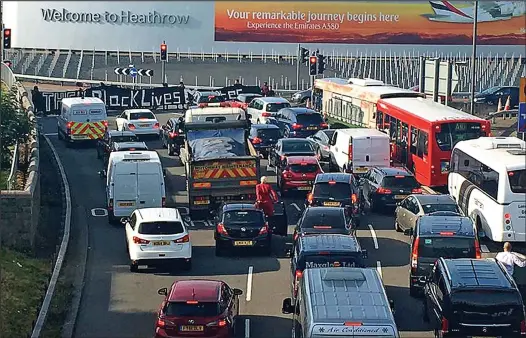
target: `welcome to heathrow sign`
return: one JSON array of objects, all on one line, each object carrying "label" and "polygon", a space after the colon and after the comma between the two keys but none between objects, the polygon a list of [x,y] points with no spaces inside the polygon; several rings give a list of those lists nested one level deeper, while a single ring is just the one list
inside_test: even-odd
[{"label": "welcome to heathrow sign", "polygon": [[122,11],[119,13],[106,11],[102,13],[88,12],[72,12],[64,8],[59,9],[51,8],[41,8],[42,17],[44,21],[50,22],[88,24],[90,23],[105,24],[126,24],[133,25],[137,24],[156,25],[183,25],[188,23],[190,16],[186,15],[163,14],[156,11],[155,10],[147,13],[136,13],[129,11]]}]

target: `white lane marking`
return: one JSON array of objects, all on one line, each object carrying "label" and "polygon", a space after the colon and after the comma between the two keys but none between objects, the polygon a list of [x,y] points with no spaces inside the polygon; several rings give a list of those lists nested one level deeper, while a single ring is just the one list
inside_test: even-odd
[{"label": "white lane marking", "polygon": [[300,207],[295,203],[291,203],[291,206],[295,207],[297,210],[297,211],[301,211]]},{"label": "white lane marking", "polygon": [[59,134],[57,133],[46,133],[45,136],[56,136]]},{"label": "white lane marking", "polygon": [[484,253],[489,253],[490,251],[486,245],[483,244],[479,247],[481,247],[481,252]]},{"label": "white lane marking", "polygon": [[382,279],[383,279],[382,271],[381,262],[379,261],[377,261],[377,268],[376,266],[377,271]]},{"label": "white lane marking", "polygon": [[248,270],[247,281],[246,300],[246,301],[250,301],[251,299],[252,286],[253,270],[253,266],[249,266]]},{"label": "white lane marking", "polygon": [[250,338],[250,319],[246,318],[248,319],[245,319],[245,338]]},{"label": "white lane marking", "polygon": [[376,234],[374,229],[371,224],[368,224],[368,226],[370,230],[372,238],[374,243],[375,249],[376,249],[380,248],[378,246],[378,242]]},{"label": "white lane marking", "polygon": [[[103,217],[108,216],[108,213],[106,209],[100,208],[94,208],[90,210],[92,211],[91,212],[92,216],[97,217]],[[101,214],[97,214],[97,212],[101,212]]]}]

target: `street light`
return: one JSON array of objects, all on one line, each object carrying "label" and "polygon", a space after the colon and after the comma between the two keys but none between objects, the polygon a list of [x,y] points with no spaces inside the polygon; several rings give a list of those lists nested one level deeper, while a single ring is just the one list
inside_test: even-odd
[{"label": "street light", "polygon": [[471,93],[470,97],[471,99],[470,112],[473,116],[475,113],[475,84],[476,68],[475,61],[476,63],[477,41],[477,37],[478,15],[478,0],[474,0],[474,7],[473,30],[472,50],[471,67],[471,79],[472,77],[471,86]]}]

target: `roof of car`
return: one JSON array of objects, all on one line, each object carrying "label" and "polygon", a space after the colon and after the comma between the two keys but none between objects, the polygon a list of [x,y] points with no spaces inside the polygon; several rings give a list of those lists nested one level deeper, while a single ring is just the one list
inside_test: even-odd
[{"label": "roof of car", "polygon": [[393,176],[397,175],[406,176],[413,176],[413,174],[406,170],[406,169],[398,167],[374,167],[381,172],[386,176]]},{"label": "roof of car", "polygon": [[142,108],[139,108],[135,109],[126,109],[125,111],[129,113],[146,113],[148,112],[153,114],[153,112],[149,109]]},{"label": "roof of car", "polygon": [[223,206],[223,212],[231,211],[244,210],[254,210],[261,211],[261,210],[256,208],[252,202],[252,204],[248,203],[228,203]]},{"label": "roof of car", "polygon": [[306,108],[302,107],[289,107],[281,109],[284,110],[290,111],[296,114],[319,114],[319,113],[311,109]]},{"label": "roof of car", "polygon": [[357,252],[361,250],[358,242],[356,237],[350,235],[328,234],[317,234],[315,235],[308,235],[300,237],[299,242],[300,242],[301,250],[305,252],[312,252],[314,251],[319,252],[320,250],[325,251],[340,251]]},{"label": "roof of car", "polygon": [[315,180],[315,184],[318,183],[326,183],[330,181],[334,181],[340,183],[350,183],[352,179],[352,174],[344,173],[321,173],[323,174],[318,174]]},{"label": "roof of car", "polygon": [[291,156],[287,157],[287,163],[290,164],[304,164],[302,163],[309,164],[316,164],[319,162],[318,161],[317,157],[313,156]]},{"label": "roof of car", "polygon": [[473,223],[469,217],[451,214],[452,215],[423,215],[418,218],[418,228],[419,236],[441,236],[441,233],[453,233],[453,237],[475,237],[475,231]]},{"label": "roof of car", "polygon": [[244,96],[251,96],[262,97],[262,95],[261,94],[253,93],[241,93],[237,95],[238,99],[240,96],[246,97]]},{"label": "roof of car", "polygon": [[178,210],[174,208],[145,208],[143,209],[137,209],[137,213],[140,218],[142,222],[157,221],[178,221],[182,222],[181,216]]},{"label": "roof of car", "polygon": [[220,96],[221,94],[220,92],[212,91],[203,91],[201,92],[197,92],[202,96]]},{"label": "roof of car", "polygon": [[410,195],[417,199],[418,202],[423,205],[428,204],[456,204],[456,203],[452,197],[452,196],[445,194],[413,194],[415,195]]},{"label": "roof of car", "polygon": [[252,123],[251,128],[256,129],[278,129],[280,128],[276,125],[272,124],[253,124]]},{"label": "roof of car", "polygon": [[140,148],[146,150],[148,150],[148,148],[145,142],[116,142],[112,145],[117,149],[122,148]]},{"label": "roof of car", "polygon": [[449,273],[451,286],[453,288],[497,288],[510,289],[514,288],[513,284],[506,274],[496,261],[492,259],[478,259],[459,258],[455,259],[442,259]]},{"label": "roof of car", "polygon": [[222,282],[213,280],[179,280],[174,283],[169,295],[168,300],[172,302],[183,302],[195,300],[202,302],[217,302],[220,298],[220,293]]},{"label": "roof of car", "polygon": [[136,136],[134,135],[136,134],[131,131],[124,131],[110,130],[109,129],[108,134],[110,137],[119,136]]},{"label": "roof of car", "polygon": [[286,103],[290,102],[288,100],[281,97],[262,97],[258,99],[260,99],[264,101],[262,102],[269,103]]},{"label": "roof of car", "polygon": [[301,138],[283,138],[285,139],[281,139],[282,143],[306,143],[311,144],[311,142],[309,140]]}]

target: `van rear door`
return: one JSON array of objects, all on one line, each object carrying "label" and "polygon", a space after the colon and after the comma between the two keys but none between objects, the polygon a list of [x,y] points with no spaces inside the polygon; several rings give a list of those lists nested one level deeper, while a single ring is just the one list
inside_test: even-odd
[{"label": "van rear door", "polygon": [[369,136],[352,137],[352,153],[353,173],[358,174],[364,174],[371,168],[376,166],[385,167],[390,167],[390,158],[389,137]]},{"label": "van rear door", "polygon": [[136,162],[118,162],[115,166],[115,171],[113,183],[114,212],[117,217],[128,217],[136,209],[137,189],[138,191],[137,182],[137,177],[138,175]]},{"label": "van rear door", "polygon": [[138,190],[136,202],[138,208],[162,207],[162,200],[165,195],[164,179],[160,162],[138,162],[138,174],[137,181]]},{"label": "van rear door", "polygon": [[310,337],[314,338],[359,337],[375,337],[394,338],[399,337],[397,329],[391,325],[369,325],[365,323],[361,323],[359,320],[355,321],[350,319],[343,324],[328,324],[314,325]]}]

